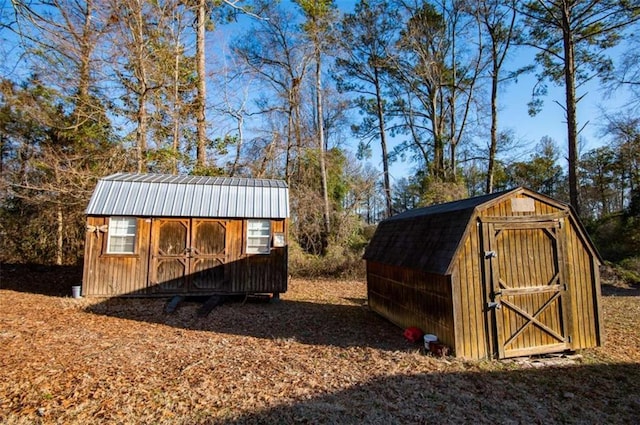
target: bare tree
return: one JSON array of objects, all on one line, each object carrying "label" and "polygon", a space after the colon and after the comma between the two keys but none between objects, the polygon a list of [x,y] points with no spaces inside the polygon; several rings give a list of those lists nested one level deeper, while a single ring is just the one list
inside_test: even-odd
[{"label": "bare tree", "polygon": [[326,155],[323,103],[322,72],[323,56],[329,47],[331,36],[331,27],[336,20],[337,16],[332,0],[296,0],[303,12],[307,20],[303,26],[313,46],[313,56],[315,63],[315,109],[317,138],[323,205],[323,231],[321,235],[322,255],[326,254],[331,226],[330,220],[331,212],[329,201],[327,178]]},{"label": "bare tree", "polygon": [[[72,204],[67,190],[69,173],[76,172],[75,165],[70,163],[68,158],[89,158],[99,155],[107,147],[110,134],[110,124],[107,118],[103,99],[96,97],[99,92],[96,79],[99,68],[95,53],[108,26],[108,21],[102,13],[102,2],[95,0],[77,2],[62,0],[37,3],[13,1],[16,20],[16,25],[12,27],[23,42],[23,47],[36,78],[32,80],[35,87],[46,88],[45,105],[39,107],[26,101],[30,97],[12,95],[13,89],[6,92],[9,108],[21,108],[16,102],[18,98],[24,101],[25,112],[30,110],[32,127],[44,129],[46,137],[39,141],[22,140],[17,143],[32,146],[25,149],[36,153],[29,157],[36,160],[41,174],[36,177],[34,173],[24,173],[21,177],[24,183],[21,191],[14,183],[14,192],[31,197],[37,189],[49,195],[43,202],[55,209],[55,264],[62,264],[65,234],[64,221],[68,212],[65,208]],[[71,112],[68,116],[50,107],[55,101]]]},{"label": "bare tree", "polygon": [[157,13],[159,9],[141,0],[111,0],[112,19],[115,23],[111,43],[113,47],[114,61],[118,66],[115,71],[120,83],[125,90],[125,97],[124,109],[135,123],[135,155],[137,166],[137,172],[148,172],[148,141],[149,105],[151,101],[152,92],[162,87],[163,82],[158,74],[154,65],[157,58],[155,48],[156,33],[153,23],[158,21]]},{"label": "bare tree", "polygon": [[[268,136],[272,141],[281,140],[284,144],[284,179],[291,184],[300,170],[299,163],[305,143],[302,114],[302,88],[307,76],[312,55],[305,43],[300,42],[302,35],[294,23],[295,18],[291,13],[278,8],[272,4],[261,11],[266,20],[258,21],[252,31],[252,37],[241,37],[232,42],[232,50],[255,77],[256,81],[262,83],[264,90],[257,103],[257,107],[262,116],[266,117],[267,127],[272,129],[272,133]],[[278,115],[284,115],[285,122],[282,126]],[[275,128],[282,136],[273,137]],[[272,155],[274,151],[270,148],[264,152]]]},{"label": "bare tree", "polygon": [[[409,133],[410,139],[396,149],[410,148],[419,152],[425,164],[428,176],[433,179],[455,183],[457,170],[457,149],[465,134],[476,101],[475,94],[477,83],[483,69],[483,44],[477,21],[463,9],[464,2],[444,0],[436,3],[399,1],[408,17],[405,27],[401,32],[398,44],[399,52],[393,68],[396,81],[395,91],[397,114],[404,122],[404,131]],[[458,43],[462,39],[467,39],[466,43]]]},{"label": "bare tree", "polygon": [[207,143],[206,120],[206,52],[205,45],[206,27],[208,19],[207,16],[207,0],[197,0],[196,9],[196,56],[197,90],[196,101],[197,141],[196,168],[204,168],[206,164],[206,149]]},{"label": "bare tree", "polygon": [[[389,65],[389,57],[399,30],[400,16],[396,8],[392,7],[387,0],[358,2],[353,13],[345,16],[340,25],[340,35],[338,42],[341,48],[335,66],[335,76],[340,90],[356,94],[355,103],[365,116],[362,124],[355,127],[358,134],[368,139],[366,147],[375,136],[380,140],[383,170],[383,180],[386,208],[386,216],[392,216],[392,197],[390,179],[386,121],[387,117],[385,91],[385,78]],[[375,115],[375,125],[371,123],[370,114]]]},{"label": "bare tree", "polygon": [[491,116],[490,137],[485,192],[492,193],[494,189],[494,181],[499,137],[498,128],[498,100],[499,86],[507,79],[514,78],[520,71],[514,72],[504,78],[501,74],[505,60],[510,52],[517,31],[516,22],[517,12],[516,8],[517,0],[476,0],[471,2],[471,12],[475,14],[484,30],[489,42],[489,50],[491,90],[490,112]]}]

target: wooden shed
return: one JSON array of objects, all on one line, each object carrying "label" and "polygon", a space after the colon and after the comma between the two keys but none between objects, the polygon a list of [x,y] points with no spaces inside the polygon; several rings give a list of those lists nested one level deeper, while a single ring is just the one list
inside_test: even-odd
[{"label": "wooden shed", "polygon": [[254,179],[118,173],[99,180],[86,210],[87,220],[82,295],[87,296],[160,296],[271,293],[278,294],[287,291],[287,230],[289,211],[287,186],[283,181]]},{"label": "wooden shed", "polygon": [[381,222],[365,252],[369,308],[402,327],[415,326],[435,335],[459,357],[472,359],[513,357],[575,350],[599,346],[603,342],[599,267],[602,261],[575,213],[568,205],[525,188],[511,190],[404,212]]}]

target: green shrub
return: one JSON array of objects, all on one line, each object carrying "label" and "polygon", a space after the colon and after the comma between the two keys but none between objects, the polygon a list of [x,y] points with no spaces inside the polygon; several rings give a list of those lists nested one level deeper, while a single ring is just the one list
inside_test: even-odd
[{"label": "green shrub", "polygon": [[640,250],[640,221],[622,214],[616,214],[589,224],[588,229],[594,243],[604,259],[615,263],[619,263],[624,260],[635,256]]},{"label": "green shrub", "polygon": [[345,278],[363,278],[365,274],[364,260],[362,260],[363,249],[355,251],[343,246],[334,245],[330,245],[325,256],[315,255],[307,253],[298,245],[294,242],[289,245],[289,271],[292,276],[299,277],[313,278],[322,277]]},{"label": "green shrub", "polygon": [[627,283],[633,285],[640,284],[640,257],[634,256],[636,257],[630,257],[623,260],[617,265],[616,270],[621,278]]}]

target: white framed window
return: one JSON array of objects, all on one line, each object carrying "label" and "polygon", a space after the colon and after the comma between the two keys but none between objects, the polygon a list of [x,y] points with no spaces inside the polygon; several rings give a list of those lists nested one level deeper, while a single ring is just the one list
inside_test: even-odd
[{"label": "white framed window", "polygon": [[110,217],[109,222],[108,232],[107,253],[114,254],[131,254],[135,253],[135,242],[137,230],[137,219],[134,217]]},{"label": "white framed window", "polygon": [[247,245],[246,252],[250,254],[270,254],[271,223],[270,220],[251,219],[247,221]]}]

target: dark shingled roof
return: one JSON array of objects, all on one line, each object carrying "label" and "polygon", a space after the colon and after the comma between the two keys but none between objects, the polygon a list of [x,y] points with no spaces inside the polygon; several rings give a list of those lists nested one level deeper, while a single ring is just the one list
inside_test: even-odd
[{"label": "dark shingled roof", "polygon": [[423,271],[442,275],[446,274],[475,212],[478,207],[510,194],[522,188],[510,190],[407,211],[387,219],[379,223],[378,227],[364,254],[364,260],[388,264],[404,268],[418,269]]}]

